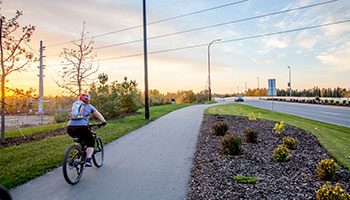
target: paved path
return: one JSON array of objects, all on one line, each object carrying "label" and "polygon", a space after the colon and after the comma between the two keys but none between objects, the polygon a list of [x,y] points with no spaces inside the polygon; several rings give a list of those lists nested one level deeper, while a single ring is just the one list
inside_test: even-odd
[{"label": "paved path", "polygon": [[66,183],[63,177],[61,167],[49,173],[16,188],[11,191],[14,200],[47,200],[82,199],[86,200],[93,199],[110,200],[125,199],[143,199],[162,200],[169,199],[173,200],[186,198],[186,191],[189,185],[190,171],[192,164],[192,159],[195,153],[198,133],[203,117],[203,112],[207,105],[197,105],[188,107],[175,111],[156,120],[147,125],[124,136],[116,141],[105,146],[105,161],[103,167],[98,169],[94,167],[85,170],[82,178],[78,184],[73,186]]}]

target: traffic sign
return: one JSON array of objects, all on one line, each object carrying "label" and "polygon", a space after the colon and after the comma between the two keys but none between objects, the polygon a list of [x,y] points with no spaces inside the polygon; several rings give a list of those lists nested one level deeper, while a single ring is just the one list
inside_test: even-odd
[{"label": "traffic sign", "polygon": [[274,79],[268,79],[268,94],[269,96],[273,96],[277,95],[276,84],[276,80]]}]

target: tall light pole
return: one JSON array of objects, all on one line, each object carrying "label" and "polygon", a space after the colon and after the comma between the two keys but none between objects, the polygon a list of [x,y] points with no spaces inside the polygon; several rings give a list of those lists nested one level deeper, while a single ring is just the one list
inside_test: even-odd
[{"label": "tall light pole", "polygon": [[148,120],[149,120],[150,116],[149,112],[149,108],[148,91],[148,71],[147,54],[147,30],[146,13],[146,0],[143,0],[143,24],[144,42],[144,70],[145,88],[145,119]]},{"label": "tall light pole", "polygon": [[208,87],[209,97],[209,101],[211,101],[211,88],[210,73],[210,47],[214,42],[221,41],[221,39],[216,39],[212,41],[208,44]]},{"label": "tall light pole", "polygon": [[290,66],[286,66],[289,68],[289,80],[288,84],[290,92],[290,98],[292,95],[291,82],[291,67]]},{"label": "tall light pole", "polygon": [[258,93],[258,101],[260,99],[259,88],[259,77],[257,77],[258,83],[258,89],[257,87]]}]

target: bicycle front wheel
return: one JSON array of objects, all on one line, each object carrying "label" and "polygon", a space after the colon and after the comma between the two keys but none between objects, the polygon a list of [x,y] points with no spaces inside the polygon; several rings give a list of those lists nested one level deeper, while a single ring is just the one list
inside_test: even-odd
[{"label": "bicycle front wheel", "polygon": [[93,156],[92,157],[94,165],[99,168],[100,167],[102,166],[104,158],[104,150],[103,143],[101,138],[97,136],[95,144]]},{"label": "bicycle front wheel", "polygon": [[84,167],[83,154],[83,153],[80,147],[76,145],[72,145],[67,151],[65,154],[63,162],[63,173],[64,177],[67,182],[68,183],[74,185],[79,182],[80,179],[82,175]]},{"label": "bicycle front wheel", "polygon": [[0,199],[3,200],[10,200],[12,199],[10,194],[7,189],[0,185]]}]

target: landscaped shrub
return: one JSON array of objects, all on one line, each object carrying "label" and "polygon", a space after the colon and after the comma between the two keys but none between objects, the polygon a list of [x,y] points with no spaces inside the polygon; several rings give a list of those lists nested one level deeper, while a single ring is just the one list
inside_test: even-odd
[{"label": "landscaped shrub", "polygon": [[242,143],[242,139],[234,135],[230,134],[226,134],[222,140],[221,139],[222,151],[223,153],[233,155],[238,155],[242,153],[243,152]]},{"label": "landscaped shrub", "polygon": [[328,104],[328,99],[324,100],[324,103],[327,104]]},{"label": "landscaped shrub", "polygon": [[68,111],[64,111],[62,112],[56,112],[54,115],[54,119],[56,123],[68,122],[70,118],[70,112]]},{"label": "landscaped shrub", "polygon": [[288,161],[293,156],[291,155],[290,154],[290,150],[287,148],[281,145],[279,145],[277,149],[276,148],[273,154],[273,157],[277,160],[275,161],[281,162]]},{"label": "landscaped shrub", "polygon": [[229,129],[227,123],[222,121],[219,121],[217,122],[213,125],[211,127],[214,133],[214,135],[219,136],[224,136],[228,130]]},{"label": "landscaped shrub", "polygon": [[255,120],[256,119],[255,116],[254,112],[250,113],[248,115],[249,120]]},{"label": "landscaped shrub", "polygon": [[274,128],[272,129],[274,130],[279,134],[281,134],[284,130],[284,123],[282,120],[280,123],[276,123]]},{"label": "landscaped shrub", "polygon": [[258,131],[256,130],[250,129],[246,129],[244,132],[246,140],[246,142],[251,143],[257,143],[257,139]]},{"label": "landscaped shrub", "polygon": [[260,180],[260,178],[254,177],[247,177],[239,174],[237,175],[232,177],[237,183],[241,183],[254,184]]},{"label": "landscaped shrub", "polygon": [[334,186],[330,185],[330,184],[328,181],[327,184],[320,187],[321,188],[317,190],[316,195],[316,199],[319,200],[349,200],[350,198],[350,194],[346,193],[339,185],[339,183],[338,183]]},{"label": "landscaped shrub", "polygon": [[334,104],[334,100],[330,100],[330,104]]},{"label": "landscaped shrub", "polygon": [[262,115],[260,111],[258,114],[258,120],[261,120],[262,119]]},{"label": "landscaped shrub", "polygon": [[347,102],[346,100],[343,100],[343,101],[344,106]]},{"label": "landscaped shrub", "polygon": [[296,149],[298,145],[298,141],[294,139],[291,137],[288,136],[283,138],[283,143],[285,147],[291,150],[292,150]]},{"label": "landscaped shrub", "polygon": [[315,96],[315,100],[318,101],[320,100],[320,97],[319,96]]},{"label": "landscaped shrub", "polygon": [[325,159],[323,160],[317,164],[317,172],[318,176],[322,179],[327,180],[331,179],[338,169],[338,166],[333,159]]}]

